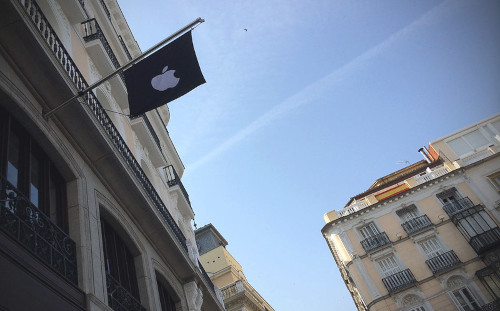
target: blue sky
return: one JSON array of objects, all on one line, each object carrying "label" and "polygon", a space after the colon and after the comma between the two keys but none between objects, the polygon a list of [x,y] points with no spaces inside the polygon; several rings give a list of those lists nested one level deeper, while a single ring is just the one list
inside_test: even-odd
[{"label": "blue sky", "polygon": [[212,222],[229,243],[227,248],[243,267],[248,280],[277,311],[330,310],[356,310],[320,231],[324,225],[323,214],[333,209],[340,210],[351,197],[366,190],[374,180],[403,167],[398,161],[416,162],[422,159],[417,150],[435,139],[500,112],[500,1],[366,1],[334,0],[316,1],[224,0],[210,1],[190,0],[152,1],[118,0],[140,48],[144,51],[200,16],[207,21],[193,31],[194,46],[207,83],[169,105],[171,117],[168,129],[185,166],[183,182],[189,193],[198,226]]}]

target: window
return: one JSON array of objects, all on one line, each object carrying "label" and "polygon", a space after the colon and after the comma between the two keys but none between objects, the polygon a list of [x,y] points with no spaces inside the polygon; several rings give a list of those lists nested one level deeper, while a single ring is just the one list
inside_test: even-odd
[{"label": "window", "polygon": [[487,267],[476,272],[476,274],[485,287],[495,299],[500,299],[500,261],[498,261],[493,263]]},{"label": "window", "polygon": [[394,255],[392,253],[391,255],[384,258],[376,261],[381,273],[383,277],[388,277],[397,273],[401,271],[401,269]]},{"label": "window", "polygon": [[491,218],[480,206],[476,208],[470,209],[462,213],[456,217],[457,221],[456,222],[457,227],[465,237],[469,240],[473,237],[483,233],[497,227],[495,223]]},{"label": "window", "polygon": [[175,311],[175,302],[165,287],[158,281],[157,282],[161,307],[161,311]]},{"label": "window", "polygon": [[68,231],[66,188],[66,183],[53,163],[42,149],[23,127],[7,113],[0,109],[0,137],[1,141],[0,158],[0,176],[15,188],[54,223],[66,232]]},{"label": "window", "polygon": [[497,172],[493,174],[489,176],[488,177],[488,178],[497,191],[500,191],[500,172]]},{"label": "window", "polygon": [[139,293],[136,273],[133,255],[132,254],[127,247],[124,242],[108,222],[101,218],[101,224],[103,243],[103,247],[106,273],[110,276],[134,297],[139,301]]},{"label": "window", "polygon": [[475,130],[469,133],[462,136],[447,142],[450,147],[459,158],[464,156],[477,150],[483,147],[490,145],[490,143],[483,133],[479,130]]},{"label": "window", "polygon": [[479,309],[479,305],[474,297],[467,287],[463,287],[452,292],[452,296],[459,310],[464,311],[472,311],[477,310]]},{"label": "window", "polygon": [[397,211],[396,213],[400,218],[402,222],[406,222],[416,218],[419,217],[418,211],[415,205],[410,205],[412,206],[409,206]]},{"label": "window", "polygon": [[429,259],[430,259],[440,255],[444,253],[443,249],[440,243],[436,237],[432,237],[430,238],[420,242],[418,242],[419,245],[422,249],[428,260]]},{"label": "window", "polygon": [[379,232],[374,223],[372,222],[367,225],[363,226],[364,227],[359,228],[359,231],[364,239],[365,239],[376,236]]}]

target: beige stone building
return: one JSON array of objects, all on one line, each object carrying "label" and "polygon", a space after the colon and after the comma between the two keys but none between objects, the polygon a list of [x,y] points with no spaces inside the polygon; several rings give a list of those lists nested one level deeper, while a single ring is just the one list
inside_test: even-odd
[{"label": "beige stone building", "polygon": [[224,238],[211,223],[200,228],[195,231],[198,248],[201,257],[200,261],[213,282],[221,290],[224,303],[227,311],[275,311],[266,301],[248,282],[244,274],[241,266],[225,248],[228,244]]},{"label": "beige stone building", "polygon": [[379,179],[366,191],[351,198],[344,208],[326,213],[324,217],[326,222],[322,232],[349,291],[359,310],[406,310],[410,311],[451,310],[500,310],[500,115],[496,115],[478,123],[434,141],[419,150],[425,159]]},{"label": "beige stone building", "polygon": [[[82,90],[136,57],[141,53],[116,0],[2,0],[0,4],[0,310],[123,310],[202,311],[225,310],[219,293],[201,267],[191,222],[194,216],[188,195],[181,182],[184,166],[166,129],[170,116],[168,108],[164,106],[133,119],[126,116],[129,112],[127,94],[122,76],[118,75],[88,93]],[[80,92],[80,97],[47,119],[43,114]]]}]

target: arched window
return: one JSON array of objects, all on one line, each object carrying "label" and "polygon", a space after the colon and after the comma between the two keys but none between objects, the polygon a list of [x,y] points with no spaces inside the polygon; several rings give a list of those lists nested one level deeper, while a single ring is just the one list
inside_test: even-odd
[{"label": "arched window", "polygon": [[50,218],[52,222],[62,229],[67,233],[68,229],[66,189],[66,183],[57,169],[54,164],[40,146],[26,130],[8,113],[0,109],[0,140],[1,144],[0,155],[0,174],[2,179],[15,189],[40,211]]}]

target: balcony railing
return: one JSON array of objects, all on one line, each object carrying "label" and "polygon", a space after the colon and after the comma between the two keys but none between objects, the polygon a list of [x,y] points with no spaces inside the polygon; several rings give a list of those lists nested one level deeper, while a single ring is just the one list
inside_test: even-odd
[{"label": "balcony railing", "polygon": [[[187,253],[186,239],[177,224],[168,211],[162,200],[149,180],[118,131],[92,91],[88,91],[83,97],[85,103],[93,113],[96,119],[101,125],[129,167],[131,169],[143,188],[149,196],[156,208],[161,214]],[[19,0],[24,7],[29,17],[39,31],[40,35],[52,51],[54,56],[60,63],[78,90],[81,91],[88,87],[88,84],[50,25],[37,4],[35,0]]]},{"label": "balcony railing", "polygon": [[207,282],[211,287],[215,292],[215,288],[213,283],[208,275],[204,269],[201,263],[198,260],[198,266],[202,274]]},{"label": "balcony railing", "polygon": [[189,205],[191,205],[188,194],[174,168],[171,164],[165,168],[165,169],[167,177],[167,183],[169,187],[176,186],[174,185],[179,185],[180,188],[183,194]]},{"label": "balcony railing", "polygon": [[108,298],[108,304],[113,310],[118,311],[146,311],[146,308],[142,306],[140,302],[117,281],[110,274],[106,273],[107,290]]},{"label": "balcony railing", "polygon": [[482,306],[481,305],[480,311],[496,311],[500,310],[500,299],[498,299],[496,300],[491,302]]},{"label": "balcony railing", "polygon": [[494,153],[488,146],[472,154],[461,159],[463,161],[464,165],[468,165],[479,161],[488,157],[494,154]]},{"label": "balcony railing", "polygon": [[471,238],[469,242],[473,249],[479,254],[483,253],[489,249],[498,245],[500,245],[500,228],[496,227],[482,233]]},{"label": "balcony railing", "polygon": [[390,241],[386,233],[384,232],[383,232],[378,234],[371,237],[369,237],[361,241],[361,245],[362,245],[366,252],[372,251],[390,243]]},{"label": "balcony railing", "polygon": [[456,199],[455,201],[451,201],[444,204],[443,208],[445,211],[450,217],[460,212],[469,208],[473,207],[474,205],[471,200],[467,197],[463,197],[463,198]]},{"label": "balcony railing", "polygon": [[429,219],[427,215],[423,215],[412,219],[402,224],[402,226],[405,231],[408,235],[418,232],[432,225],[432,223]]},{"label": "balcony railing", "polygon": [[118,36],[120,43],[126,54],[128,59],[131,60],[132,60],[132,57],[121,35],[118,35]]},{"label": "balcony railing", "polygon": [[422,184],[444,175],[448,173],[448,169],[444,166],[441,167],[433,170],[429,172],[427,172],[414,176],[414,178],[418,185]]},{"label": "balcony railing", "polygon": [[32,252],[40,259],[74,284],[78,284],[76,253],[76,244],[65,232],[56,225],[43,213],[25,197],[11,184],[4,178],[0,175],[0,227]]},{"label": "balcony railing", "polygon": [[436,274],[446,270],[461,263],[461,262],[452,249],[451,251],[441,254],[430,259],[426,260],[426,263],[433,273],[434,274]]},{"label": "balcony railing", "polygon": [[[94,18],[81,23],[83,27],[84,35],[83,39],[88,42],[99,39],[103,46],[115,69],[119,68],[120,64],[118,60],[106,38],[103,32],[96,19]],[[120,73],[120,76],[124,82],[125,81],[122,73]]]},{"label": "balcony railing", "polygon": [[382,279],[383,282],[389,293],[392,293],[410,286],[417,282],[416,281],[410,269],[407,269],[400,272],[394,274],[388,277]]},{"label": "balcony railing", "polygon": [[161,147],[160,140],[154,129],[151,124],[148,117],[147,118],[146,114],[143,114],[142,117],[146,125],[146,126],[153,137],[154,140],[159,149],[161,150]]},{"label": "balcony railing", "polygon": [[222,295],[224,299],[226,299],[240,292],[244,291],[244,286],[241,280],[239,280],[237,281],[232,283],[222,288],[221,289]]},{"label": "balcony railing", "polygon": [[357,202],[350,205],[338,211],[338,216],[341,217],[346,216],[353,213],[358,211],[368,206],[368,202],[365,201],[367,200],[363,200],[358,202]]}]

